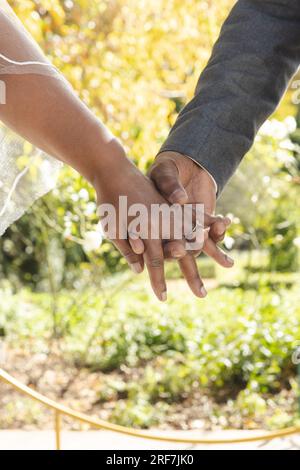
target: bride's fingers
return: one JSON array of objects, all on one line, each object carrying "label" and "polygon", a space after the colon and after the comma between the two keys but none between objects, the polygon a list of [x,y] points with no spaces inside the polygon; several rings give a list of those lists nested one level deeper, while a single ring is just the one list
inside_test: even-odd
[{"label": "bride's fingers", "polygon": [[116,247],[124,257],[128,263],[130,267],[134,273],[138,274],[142,272],[144,268],[144,261],[142,256],[138,254],[134,253],[130,245],[127,241],[128,240],[113,240],[113,242]]},{"label": "bride's fingers", "polygon": [[198,272],[197,265],[195,259],[192,254],[187,254],[186,256],[178,261],[183,275],[185,278],[190,288],[195,295],[202,298],[206,297],[207,293],[202,280]]},{"label": "bride's fingers", "polygon": [[139,255],[143,254],[145,250],[145,246],[143,240],[138,237],[138,235],[131,233],[129,233],[128,236],[128,240],[131,247],[134,253]]},{"label": "bride's fingers", "polygon": [[221,249],[216,244],[211,238],[208,238],[205,243],[203,248],[203,252],[208,256],[215,260],[217,263],[226,268],[231,268],[234,264],[234,260]]}]

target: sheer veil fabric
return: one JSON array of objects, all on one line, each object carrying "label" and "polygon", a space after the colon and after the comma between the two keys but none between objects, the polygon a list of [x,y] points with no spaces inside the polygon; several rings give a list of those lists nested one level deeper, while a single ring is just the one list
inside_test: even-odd
[{"label": "sheer veil fabric", "polygon": [[[54,158],[32,145],[3,124],[0,119],[0,237],[9,226],[23,215],[30,206],[39,198],[54,188],[59,170],[62,164]],[[30,47],[26,50],[22,49],[21,54],[22,58],[8,56],[2,49],[1,44],[5,31],[0,31],[0,107],[5,105],[6,98],[5,93],[5,79],[10,75],[19,75],[28,74],[47,75],[59,80],[66,81],[56,68],[44,58],[43,54],[5,0],[0,0],[0,13],[16,25],[18,29],[18,35],[25,35],[27,44],[30,37]]]}]

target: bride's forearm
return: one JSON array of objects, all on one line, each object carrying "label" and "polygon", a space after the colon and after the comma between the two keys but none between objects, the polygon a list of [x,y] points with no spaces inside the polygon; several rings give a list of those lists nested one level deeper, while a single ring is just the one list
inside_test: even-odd
[{"label": "bride's forearm", "polygon": [[0,105],[0,119],[19,134],[46,152],[70,165],[92,182],[96,171],[104,171],[110,160],[116,152],[122,152],[121,147],[109,132],[78,98],[64,82],[45,76],[31,75],[11,75],[4,79],[6,86],[6,105]]},{"label": "bride's forearm", "polygon": [[[5,82],[6,94],[6,103],[0,105],[0,119],[22,136],[48,153],[72,166],[93,183],[95,173],[106,169],[111,159],[123,152],[121,147],[110,133],[79,99],[72,89],[60,76],[59,72],[52,68],[40,49],[19,23],[0,11],[0,53],[9,60],[17,61],[18,63],[32,61],[41,63],[37,68],[37,74],[33,73],[20,74],[16,73],[1,74],[0,79]],[[39,66],[41,72],[52,69],[48,76],[39,73]]]}]

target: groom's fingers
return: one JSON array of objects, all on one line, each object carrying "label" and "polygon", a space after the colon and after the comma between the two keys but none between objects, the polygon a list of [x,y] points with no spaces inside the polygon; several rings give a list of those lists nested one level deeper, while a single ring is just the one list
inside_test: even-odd
[{"label": "groom's fingers", "polygon": [[203,282],[199,274],[195,258],[192,254],[187,254],[185,257],[178,261],[182,272],[190,288],[194,294],[198,297],[202,298],[206,297],[207,293],[204,286]]},{"label": "groom's fingers", "polygon": [[226,231],[231,223],[231,220],[227,217],[217,216],[217,218],[216,222],[211,225],[209,235],[212,240],[217,243],[223,241],[225,237],[226,233]]},{"label": "groom's fingers", "polygon": [[144,267],[144,261],[142,256],[135,253],[133,251],[130,245],[127,241],[128,240],[113,240],[113,242],[116,247],[124,257],[128,263],[133,272],[137,274],[141,273],[143,271]]},{"label": "groom's fingers", "polygon": [[180,181],[179,176],[178,170],[176,164],[171,160],[166,160],[164,161],[160,161],[154,164],[154,165],[150,171],[150,177],[156,186],[161,195],[165,197],[171,204],[179,203],[180,204],[184,204],[188,202],[188,196],[183,186]]},{"label": "groom's fingers", "polygon": [[221,249],[219,248],[211,238],[208,238],[205,243],[203,248],[203,252],[208,256],[215,260],[217,263],[226,268],[231,268],[234,264],[234,260],[229,256]]}]

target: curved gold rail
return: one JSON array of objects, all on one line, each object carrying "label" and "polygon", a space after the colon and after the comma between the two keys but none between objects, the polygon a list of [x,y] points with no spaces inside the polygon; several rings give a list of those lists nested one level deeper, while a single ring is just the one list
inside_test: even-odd
[{"label": "curved gold rail", "polygon": [[53,410],[55,414],[55,424],[56,446],[57,451],[61,448],[61,415],[64,415],[97,428],[103,429],[131,436],[152,440],[177,443],[196,444],[225,444],[242,443],[260,441],[269,441],[279,437],[283,437],[295,434],[300,433],[300,426],[289,427],[278,431],[269,432],[254,436],[235,438],[213,439],[207,439],[187,438],[155,434],[144,431],[113,424],[103,420],[92,418],[85,414],[75,411],[48,398],[35,391],[23,384],[0,368],[0,380],[11,386],[16,390],[28,396],[34,400]]}]

